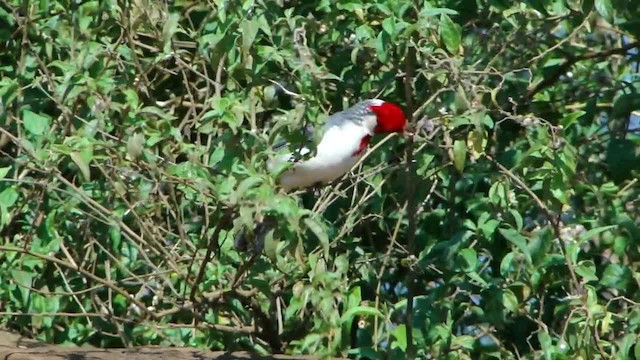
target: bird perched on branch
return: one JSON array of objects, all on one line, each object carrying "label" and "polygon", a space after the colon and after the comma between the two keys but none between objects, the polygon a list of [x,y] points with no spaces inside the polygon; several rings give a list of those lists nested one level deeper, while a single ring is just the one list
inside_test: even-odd
[{"label": "bird perched on branch", "polygon": [[[321,139],[314,152],[309,148],[301,146],[295,149],[291,149],[290,145],[284,142],[274,145],[274,150],[279,152],[288,149],[287,153],[279,156],[267,164],[269,170],[273,171],[286,162],[294,162],[293,166],[282,173],[277,180],[279,185],[288,191],[293,189],[302,188],[329,183],[343,176],[355,165],[364,153],[373,136],[380,134],[397,133],[404,132],[407,122],[402,109],[398,105],[377,99],[368,99],[360,102],[349,108],[329,116],[324,127]],[[256,239],[255,249],[261,249],[263,237],[271,226],[261,223],[256,226],[254,233]],[[244,249],[248,246],[243,230],[236,237],[235,246],[239,249]],[[306,137],[313,135],[311,129],[307,129]]]},{"label": "bird perched on branch", "polygon": [[[401,108],[394,104],[376,99],[371,99],[360,102],[352,107],[332,115],[327,119],[321,139],[313,156],[307,160],[300,161],[296,159],[312,152],[306,146],[281,156],[267,165],[272,170],[285,161],[295,161],[295,165],[280,176],[277,182],[286,190],[308,187],[319,184],[328,183],[337,179],[346,173],[355,165],[366,149],[373,135],[405,131],[406,119]],[[289,146],[285,141],[274,146],[274,150],[278,151]]]}]

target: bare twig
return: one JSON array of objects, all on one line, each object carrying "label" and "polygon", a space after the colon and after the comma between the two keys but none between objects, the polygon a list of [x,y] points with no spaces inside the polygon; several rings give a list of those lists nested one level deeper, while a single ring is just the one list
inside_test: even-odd
[{"label": "bare twig", "polygon": [[621,47],[595,52],[591,51],[581,55],[569,57],[565,62],[560,65],[547,77],[529,89],[527,96],[528,99],[532,99],[536,94],[557,82],[560,77],[568,71],[572,66],[581,61],[592,59],[596,59],[605,58],[614,55],[626,54],[629,50],[640,47],[640,41],[635,41]]},{"label": "bare twig", "polygon": [[227,209],[222,218],[216,227],[209,241],[206,254],[200,266],[200,268],[193,285],[190,295],[190,299],[193,301],[199,285],[204,275],[207,266],[215,249],[219,248],[219,236],[222,230],[225,229],[231,220],[233,209]]},{"label": "bare twig", "polygon": [[116,286],[113,282],[109,282],[102,278],[95,275],[91,272],[62,260],[25,249],[7,246],[0,246],[0,251],[10,252],[14,252],[28,255],[74,270],[86,277],[112,290],[128,299],[141,311],[147,315],[151,315],[146,306],[142,303],[133,297],[125,290],[120,287]]}]

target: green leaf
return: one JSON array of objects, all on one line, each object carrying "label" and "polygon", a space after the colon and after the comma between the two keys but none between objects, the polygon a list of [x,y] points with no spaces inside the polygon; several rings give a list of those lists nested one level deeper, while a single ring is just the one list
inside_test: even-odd
[{"label": "green leaf", "polygon": [[602,17],[608,21],[608,22],[613,24],[614,17],[613,12],[613,8],[611,0],[595,0],[595,6],[596,10]]},{"label": "green leaf", "polygon": [[563,204],[568,204],[570,200],[569,199],[570,192],[571,190],[569,186],[561,174],[558,173],[552,178],[550,186],[550,191],[553,196]]},{"label": "green leaf", "polygon": [[618,340],[619,344],[618,355],[616,358],[623,359],[629,359],[628,356],[629,352],[634,344],[640,344],[640,342],[637,342],[638,338],[637,334],[626,334],[622,340]]},{"label": "green leaf", "polygon": [[0,7],[0,20],[2,20],[11,26],[14,26],[16,20],[14,16],[10,13],[5,10],[4,8]]},{"label": "green leaf", "polygon": [[[5,104],[11,103],[18,95],[18,92],[20,88],[19,82],[15,79],[11,79],[4,77],[0,82],[0,100]],[[0,20],[2,17],[2,9],[0,9]],[[0,40],[2,40],[1,33],[0,34]],[[11,14],[11,18],[13,21],[13,17]],[[3,109],[0,106],[0,110]],[[0,111],[1,115],[2,111]]]},{"label": "green leaf", "polygon": [[495,181],[491,186],[489,190],[489,194],[488,195],[491,202],[497,205],[506,204],[508,201],[507,189],[503,183],[499,181]]},{"label": "green leaf", "polygon": [[463,348],[468,350],[472,350],[474,349],[474,345],[476,341],[476,337],[469,335],[464,335],[460,336],[454,336],[452,340],[452,344],[454,345],[454,348]]},{"label": "green leaf", "polygon": [[400,348],[402,351],[406,351],[407,346],[406,329],[406,325],[404,324],[399,324],[392,332],[392,333],[395,339],[396,340],[392,342],[392,348],[396,347],[396,346]]},{"label": "green leaf", "polygon": [[16,269],[11,269],[10,272],[14,281],[19,285],[25,287],[31,287],[32,283],[32,280],[34,276],[34,273]]},{"label": "green leaf", "polygon": [[124,90],[123,91],[127,104],[133,109],[137,109],[139,106],[139,97],[136,91],[132,89],[126,89]]},{"label": "green leaf", "polygon": [[540,329],[538,333],[538,339],[540,343],[545,359],[546,360],[551,360],[552,358],[552,340],[550,336],[546,330],[542,329]]},{"label": "green leaf", "polygon": [[171,49],[171,40],[173,36],[178,30],[179,22],[180,18],[180,14],[175,13],[171,13],[168,17],[163,26],[162,33],[162,38],[164,46],[164,51],[167,52]]},{"label": "green leaf", "polygon": [[360,41],[364,41],[375,37],[375,33],[373,29],[369,26],[367,24],[363,24],[356,28],[355,32],[356,36],[356,38]]},{"label": "green leaf", "polygon": [[6,166],[8,167],[4,167],[0,168],[0,180],[4,178],[8,174],[12,167],[13,166]]},{"label": "green leaf", "polygon": [[611,324],[613,324],[613,313],[608,311],[607,311],[604,318],[601,323],[601,336],[605,335],[609,332]]},{"label": "green leaf", "polygon": [[478,220],[477,228],[481,230],[483,235],[488,239],[491,239],[497,228],[500,225],[500,221],[490,218],[491,215],[488,213],[483,213]]},{"label": "green leaf", "polygon": [[440,18],[439,30],[439,34],[447,50],[454,55],[459,53],[461,42],[461,31],[458,25],[454,23],[448,15],[442,14]]},{"label": "green leaf", "polygon": [[90,181],[90,172],[89,163],[81,153],[77,152],[73,151],[75,152],[71,152],[70,157],[78,167],[80,170],[85,180],[86,181]]},{"label": "green leaf", "polygon": [[306,217],[303,221],[306,225],[316,236],[320,242],[323,247],[325,258],[329,258],[329,239],[327,234],[325,231],[323,226],[313,218]]},{"label": "green leaf", "polygon": [[390,47],[388,46],[390,42],[389,35],[385,32],[380,32],[376,40],[376,53],[380,62],[385,63],[386,63],[388,59],[387,50]]},{"label": "green leaf", "polygon": [[25,110],[23,113],[23,123],[26,131],[33,135],[37,135],[41,136],[48,132],[50,125],[50,117],[35,113],[29,110]]},{"label": "green leaf", "polygon": [[615,100],[611,114],[612,119],[609,121],[619,118],[625,123],[632,112],[636,110],[640,109],[640,99],[637,94],[623,94]]},{"label": "green leaf", "polygon": [[351,308],[359,306],[362,300],[361,290],[361,286],[355,286],[351,291],[351,292],[348,297],[347,304],[347,308]]},{"label": "green leaf", "polygon": [[212,33],[213,34],[208,34],[203,36],[199,38],[200,48],[203,49],[207,49],[214,48],[220,41],[224,39],[224,34]]},{"label": "green leaf", "polygon": [[234,194],[234,202],[240,199],[242,199],[246,192],[252,188],[253,188],[259,184],[262,183],[262,179],[258,177],[253,176],[244,179],[240,182]]},{"label": "green leaf", "polygon": [[17,200],[19,196],[18,192],[12,187],[8,187],[1,192],[0,193],[0,205],[1,205],[6,209],[10,209],[14,205]]},{"label": "green leaf", "polygon": [[428,6],[424,6],[424,8],[420,11],[420,15],[422,16],[429,17],[433,17],[438,16],[443,14],[450,15],[458,15],[458,12],[452,9],[446,8],[441,8],[431,7],[427,5],[430,3],[424,3]]},{"label": "green leaf", "polygon": [[480,158],[484,152],[487,142],[487,132],[483,129],[473,129],[468,135],[467,141],[471,146],[471,150],[473,153],[473,158]]},{"label": "green leaf", "polygon": [[382,23],[383,30],[387,32],[390,36],[394,36],[396,32],[396,28],[395,19],[392,17],[387,17]]},{"label": "green leaf", "polygon": [[517,231],[521,231],[523,227],[524,224],[522,216],[516,209],[510,209],[510,212],[514,219],[516,223],[516,229]]},{"label": "green leaf", "polygon": [[263,243],[265,253],[272,261],[276,261],[278,252],[278,248],[281,242],[274,237],[274,229],[270,228],[267,232],[264,237],[264,245]]},{"label": "green leaf", "polygon": [[464,140],[455,140],[453,147],[453,154],[454,166],[458,172],[462,173],[463,172],[466,160],[467,152],[466,144]]},{"label": "green leaf", "polygon": [[271,26],[268,19],[264,15],[260,15],[256,20],[258,23],[258,27],[270,38],[272,37]]},{"label": "green leaf", "polygon": [[586,114],[586,112],[581,110],[573,112],[572,112],[565,116],[560,120],[560,125],[562,125],[564,129],[568,128],[572,125],[577,122],[578,119],[582,116]]},{"label": "green leaf", "polygon": [[582,277],[585,282],[595,281],[599,281],[597,275],[596,277],[595,266],[592,261],[581,261],[577,267],[575,269],[576,273]]},{"label": "green leaf", "polygon": [[473,122],[471,118],[467,116],[457,116],[450,122],[450,126],[453,130],[454,129],[458,127],[472,124]]},{"label": "green leaf", "polygon": [[225,147],[223,146],[218,146],[214,151],[209,157],[208,166],[213,167],[215,166],[222,161],[225,155]]},{"label": "green leaf", "polygon": [[340,10],[346,10],[350,12],[355,12],[363,9],[363,5],[362,3],[354,2],[350,2],[344,1],[346,2],[336,2],[336,8]]},{"label": "green leaf", "polygon": [[578,243],[581,243],[585,241],[589,240],[595,236],[606,231],[614,229],[618,227],[618,225],[607,225],[609,226],[604,226],[591,229],[581,234],[578,238]]},{"label": "green leaf", "polygon": [[244,19],[241,23],[240,27],[242,34],[242,47],[244,51],[247,51],[251,48],[256,37],[259,29],[259,23],[255,20],[250,20]]},{"label": "green leaf", "polygon": [[509,252],[509,253],[505,255],[501,262],[500,267],[500,272],[503,277],[506,277],[512,270],[512,262],[515,254],[513,252]]},{"label": "green leaf", "polygon": [[454,103],[455,109],[458,114],[462,114],[470,108],[470,104],[464,89],[462,86],[458,86],[458,87],[455,93],[454,99]]},{"label": "green leaf", "polygon": [[470,272],[475,270],[477,265],[477,255],[475,250],[471,248],[467,248],[460,251],[458,255],[460,267],[464,272]]},{"label": "green leaf", "polygon": [[12,279],[20,286],[20,290],[22,298],[22,303],[24,304],[28,303],[30,291],[32,285],[32,281],[35,274],[34,273],[16,269],[11,269],[10,272]]},{"label": "green leaf", "polygon": [[482,287],[486,287],[489,285],[488,284],[477,272],[473,271],[466,273],[467,276],[476,282]]},{"label": "green leaf", "polygon": [[531,263],[532,261],[529,249],[527,243],[527,239],[518,232],[512,229],[499,228],[499,232],[510,242],[516,246],[525,256],[528,262]]},{"label": "green leaf", "polygon": [[619,290],[626,291],[630,284],[633,279],[632,274],[629,267],[619,264],[609,264],[606,268],[602,276],[600,283],[603,286],[615,288]]}]

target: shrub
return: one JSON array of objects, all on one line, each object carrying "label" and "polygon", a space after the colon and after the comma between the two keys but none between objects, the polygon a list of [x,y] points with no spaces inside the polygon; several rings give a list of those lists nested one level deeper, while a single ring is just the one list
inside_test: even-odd
[{"label": "shrub", "polygon": [[[613,0],[534,0],[520,2],[456,0],[403,1],[229,1],[164,3],[159,1],[6,1],[0,5],[0,75],[0,236],[0,324],[51,343],[91,344],[103,347],[155,344],[278,353],[387,357],[478,358],[640,358],[639,326],[638,179],[638,47],[640,4]],[[286,195],[263,166],[276,137],[299,141],[298,133],[307,123],[319,127],[326,115],[373,96],[403,105],[416,129],[415,137],[378,139],[364,161],[344,180],[328,186]],[[267,216],[279,224],[267,237],[264,254],[237,252],[232,236]]]}]

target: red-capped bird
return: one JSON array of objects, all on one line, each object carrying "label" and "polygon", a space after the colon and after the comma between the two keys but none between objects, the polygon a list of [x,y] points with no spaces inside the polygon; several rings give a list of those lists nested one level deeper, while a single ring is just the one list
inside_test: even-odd
[{"label": "red-capped bird", "polygon": [[[329,116],[324,127],[321,139],[312,156],[310,148],[300,147],[292,150],[286,142],[275,145],[273,149],[279,152],[287,148],[288,152],[267,163],[268,170],[272,171],[277,168],[284,162],[294,162],[293,166],[282,173],[277,180],[280,186],[287,191],[316,185],[329,183],[343,176],[355,165],[364,153],[372,137],[379,134],[402,133],[407,123],[406,118],[401,108],[394,104],[377,99],[371,99],[362,101],[347,109]],[[259,251],[263,248],[264,237],[273,224],[275,219],[268,217],[262,222],[257,224],[253,232],[255,236],[254,251]],[[243,230],[239,232],[235,239],[235,246],[239,249],[245,249],[249,246]],[[309,154],[308,160],[297,160]],[[312,132],[307,129],[307,136]]]},{"label": "red-capped bird", "polygon": [[[317,146],[315,154],[307,160],[297,161],[293,152],[280,156],[268,164],[268,168],[272,170],[285,161],[292,161],[296,162],[294,166],[279,176],[278,183],[286,190],[308,187],[331,182],[346,174],[358,161],[365,151],[373,135],[399,132],[403,132],[406,125],[406,118],[401,108],[394,104],[377,99],[370,99],[362,101],[347,109],[332,115],[327,119],[321,139]],[[307,155],[311,152],[308,148],[297,149],[298,157]],[[273,150],[279,150],[287,146],[286,142],[275,146]]]}]

